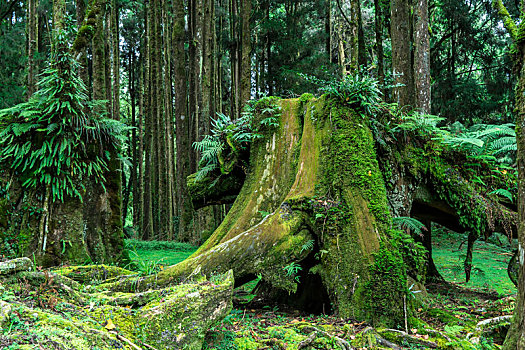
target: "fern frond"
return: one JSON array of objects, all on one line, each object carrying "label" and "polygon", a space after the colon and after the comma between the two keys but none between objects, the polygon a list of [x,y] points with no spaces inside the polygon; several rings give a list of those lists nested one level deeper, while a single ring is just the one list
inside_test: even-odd
[{"label": "fern frond", "polygon": [[393,220],[393,224],[399,228],[409,230],[419,235],[423,232],[421,231],[426,231],[427,229],[423,223],[422,223],[418,220],[414,218],[408,217],[394,217]]},{"label": "fern frond", "polygon": [[513,202],[513,197],[511,192],[507,190],[503,189],[497,189],[495,190],[490,192],[489,195],[491,194],[495,194],[506,198],[509,199],[510,202]]}]

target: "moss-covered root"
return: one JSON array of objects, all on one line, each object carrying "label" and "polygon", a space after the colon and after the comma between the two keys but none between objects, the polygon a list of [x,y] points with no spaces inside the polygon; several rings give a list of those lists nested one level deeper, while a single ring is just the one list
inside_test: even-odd
[{"label": "moss-covered root", "polygon": [[[19,349],[32,349],[36,343],[44,348],[58,348],[84,350],[98,349],[102,350],[119,348],[124,349],[154,348],[159,350],[166,349],[201,349],[206,332],[229,313],[232,307],[233,275],[232,270],[209,281],[195,282],[174,286],[160,290],[153,290],[143,293],[93,293],[86,296],[90,298],[71,298],[70,295],[82,295],[81,286],[66,277],[45,272],[23,272],[0,279],[0,290],[11,296],[8,301],[0,301],[0,328],[9,329],[0,340],[1,346],[10,346],[16,343]],[[51,275],[37,284],[39,278]],[[37,302],[32,302],[32,295]]]},{"label": "moss-covered root", "polygon": [[131,276],[137,274],[132,271],[115,266],[103,265],[88,265],[84,266],[72,266],[64,267],[54,270],[56,273],[81,283],[89,283],[93,285],[105,282],[111,279],[123,276]]},{"label": "moss-covered root", "polygon": [[19,259],[15,259],[4,262],[0,262],[0,275],[4,275],[13,274],[22,271],[28,271],[32,270],[34,266],[33,265],[32,261],[28,258],[17,258]]},{"label": "moss-covered root", "polygon": [[151,276],[127,278],[115,282],[99,285],[100,288],[116,291],[142,291],[154,288],[164,287],[178,283],[186,279],[195,271],[207,275],[224,273],[231,269],[235,271],[236,279],[242,280],[243,278],[259,274],[274,287],[291,292],[295,291],[297,287],[297,282],[293,273],[287,272],[285,267],[296,261],[302,260],[309,252],[302,250],[303,245],[314,238],[305,225],[305,213],[292,211],[289,206],[284,206],[250,229],[239,235],[199,255],[189,259]]}]

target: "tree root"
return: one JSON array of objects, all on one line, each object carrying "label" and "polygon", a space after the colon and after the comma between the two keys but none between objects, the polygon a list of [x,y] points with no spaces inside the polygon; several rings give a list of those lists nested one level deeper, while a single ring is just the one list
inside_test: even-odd
[{"label": "tree root", "polygon": [[387,329],[384,331],[392,332],[400,334],[403,338],[414,343],[422,345],[431,348],[436,348],[438,347],[437,343],[430,341],[425,340],[411,335],[403,331],[392,329]]},{"label": "tree root", "polygon": [[[333,339],[339,347],[345,350],[353,350],[352,346],[347,341],[336,336],[331,335],[328,333],[315,327],[311,326],[306,326],[301,329],[301,330],[307,333],[320,334],[330,339]],[[305,342],[309,340],[311,336],[309,338],[304,341]],[[312,340],[315,339],[315,335]]]}]

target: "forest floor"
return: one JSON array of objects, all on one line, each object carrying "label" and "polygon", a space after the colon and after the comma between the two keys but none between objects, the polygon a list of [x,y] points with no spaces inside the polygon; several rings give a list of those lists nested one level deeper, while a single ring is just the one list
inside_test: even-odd
[{"label": "forest floor", "polygon": [[[496,317],[510,315],[513,311],[515,288],[507,274],[507,265],[512,255],[513,245],[504,237],[496,235],[485,241],[476,242],[473,257],[473,273],[470,283],[464,283],[463,261],[466,250],[466,236],[437,228],[434,232],[433,254],[436,265],[447,282],[427,285],[428,295],[419,306],[415,315],[408,319],[408,335],[379,329],[379,337],[401,344],[403,349],[426,349],[435,347],[445,349],[498,349],[503,340],[506,326],[493,327],[485,332],[476,332],[477,322]],[[267,305],[249,302],[257,296],[250,293],[256,281],[237,290],[233,310],[220,324],[212,328],[208,335],[205,349],[225,350],[230,349],[298,349],[310,346],[317,349],[339,349],[338,340],[343,340],[357,348],[370,348],[370,325],[358,320],[341,319],[331,315],[313,315],[289,309],[282,305]],[[132,255],[139,268],[157,270],[181,261],[190,255],[196,248],[188,245],[166,242],[144,242],[128,240],[127,245],[132,247]]]}]

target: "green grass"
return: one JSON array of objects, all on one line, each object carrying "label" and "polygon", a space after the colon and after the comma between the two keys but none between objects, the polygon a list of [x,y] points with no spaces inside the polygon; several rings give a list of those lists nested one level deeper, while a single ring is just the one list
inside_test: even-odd
[{"label": "green grass", "polygon": [[126,242],[126,247],[132,251],[131,258],[138,263],[142,262],[143,265],[149,262],[162,266],[168,266],[176,264],[188,258],[198,248],[186,243],[159,241],[143,241],[127,239]]},{"label": "green grass", "polygon": [[463,265],[467,249],[467,243],[465,242],[459,251],[460,244],[467,239],[467,235],[438,229],[433,229],[433,259],[441,275],[448,281],[460,284],[464,287],[486,291],[494,291],[500,294],[512,294],[516,292],[516,289],[509,278],[507,272],[507,265],[512,256],[512,248],[508,244],[503,247],[480,240],[475,243],[473,254],[473,267],[470,281],[465,284],[465,275]]}]

